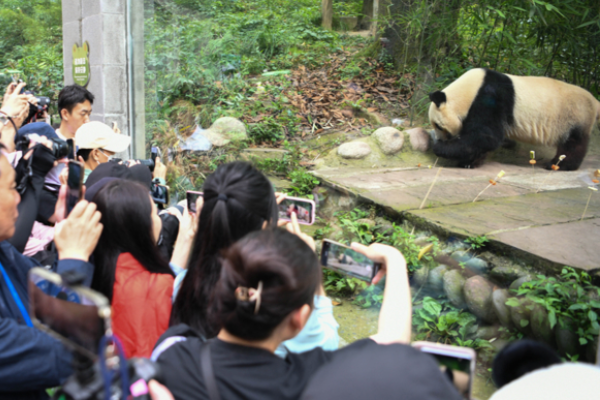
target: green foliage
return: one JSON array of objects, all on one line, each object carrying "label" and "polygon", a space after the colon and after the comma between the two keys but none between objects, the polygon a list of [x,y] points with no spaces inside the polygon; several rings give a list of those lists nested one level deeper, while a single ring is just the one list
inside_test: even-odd
[{"label": "green foliage", "polygon": [[358,305],[363,308],[368,308],[374,306],[381,306],[383,299],[383,288],[379,285],[370,285],[357,296],[354,301],[354,304]]},{"label": "green foliage", "polygon": [[341,295],[351,295],[358,289],[363,289],[367,287],[366,283],[356,278],[351,278],[331,270],[327,269],[323,269],[323,282],[324,288],[327,293]]},{"label": "green foliage", "polygon": [[465,242],[469,243],[472,249],[475,250],[485,247],[489,240],[485,235],[482,236],[470,237],[465,240]]},{"label": "green foliage", "polygon": [[288,177],[291,181],[291,186],[288,192],[290,195],[306,197],[312,198],[312,192],[315,187],[320,183],[318,179],[313,175],[309,173],[302,169],[297,169],[289,173]]},{"label": "green foliage", "polygon": [[431,340],[446,343],[455,343],[461,346],[471,347],[477,349],[492,347],[486,340],[471,338],[478,328],[477,319],[472,313],[456,309],[447,302],[441,302],[430,297],[424,297],[421,302],[422,306],[415,309],[413,316],[413,327],[416,332],[416,340]]},{"label": "green foliage", "polygon": [[[600,308],[600,289],[592,284],[590,275],[582,271],[577,271],[569,267],[564,267],[558,277],[549,277],[542,275],[537,275],[537,279],[523,283],[515,293],[519,296],[523,296],[544,307],[548,313],[548,320],[551,328],[558,324],[563,328],[573,331],[579,338],[580,345],[585,345],[590,342],[596,341],[599,333],[598,313]],[[508,306],[517,306],[521,303],[516,299],[512,298],[507,301]]]}]

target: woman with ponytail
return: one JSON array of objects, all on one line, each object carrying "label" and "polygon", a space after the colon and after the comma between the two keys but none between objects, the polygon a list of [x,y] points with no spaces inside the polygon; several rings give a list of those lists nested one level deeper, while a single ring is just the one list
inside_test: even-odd
[{"label": "woman with ponytail", "polygon": [[[319,368],[334,359],[375,349],[380,344],[389,344],[391,349],[394,343],[409,343],[411,334],[411,302],[406,263],[400,252],[389,246],[374,244],[368,247],[353,243],[353,249],[383,265],[374,282],[378,281],[387,273],[386,285],[377,334],[370,339],[360,340],[338,351],[325,351],[319,347],[303,353],[289,353],[284,360],[274,354],[281,343],[294,337],[303,330],[311,314],[315,293],[321,284],[322,272],[311,239],[279,229],[266,229],[251,233],[233,245],[224,255],[221,274],[214,293],[214,300],[221,328],[217,337],[207,341],[192,337],[170,337],[159,343],[153,355],[162,372],[163,383],[170,389],[176,399],[228,399],[294,400],[299,398],[307,383]],[[377,365],[366,365],[365,368],[377,368]]]},{"label": "woman with ponytail", "polygon": [[[277,201],[283,197],[276,198],[272,184],[261,172],[245,162],[235,162],[221,166],[207,178],[203,186],[204,204],[200,213],[197,232],[186,274],[178,291],[182,277],[178,277],[175,282],[175,296],[170,325],[185,324],[203,338],[212,338],[220,331],[220,325],[213,302],[213,293],[221,273],[221,253],[248,233],[278,226],[278,217]],[[281,357],[285,357],[288,352],[300,352],[319,347],[329,350],[337,349],[339,341],[338,325],[333,316],[333,308],[330,300],[325,295],[322,285],[318,285],[314,294],[315,307],[306,328],[298,336],[282,345],[276,352]]]}]

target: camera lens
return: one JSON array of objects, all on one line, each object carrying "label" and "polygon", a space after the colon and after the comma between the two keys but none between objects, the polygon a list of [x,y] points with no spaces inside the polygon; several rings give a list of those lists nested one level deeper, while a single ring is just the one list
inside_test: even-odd
[{"label": "camera lens", "polygon": [[61,159],[65,157],[69,154],[69,147],[66,141],[60,140],[62,139],[53,138],[52,141],[53,141],[53,145],[52,150],[55,158],[57,159]]}]

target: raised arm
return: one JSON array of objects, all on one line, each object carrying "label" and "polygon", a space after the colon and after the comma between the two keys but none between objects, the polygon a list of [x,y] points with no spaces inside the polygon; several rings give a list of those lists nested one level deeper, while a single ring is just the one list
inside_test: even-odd
[{"label": "raised arm", "polygon": [[390,246],[377,243],[373,244],[368,247],[354,242],[351,247],[374,261],[382,264],[382,268],[372,282],[377,283],[383,276],[387,274],[383,301],[379,318],[378,333],[371,338],[380,344],[401,343],[410,344],[412,328],[412,303],[405,258],[398,250]]}]

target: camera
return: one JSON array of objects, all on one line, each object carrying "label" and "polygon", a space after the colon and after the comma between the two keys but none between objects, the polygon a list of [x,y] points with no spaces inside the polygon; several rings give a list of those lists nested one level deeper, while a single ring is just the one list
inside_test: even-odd
[{"label": "camera", "polygon": [[[65,157],[69,154],[69,147],[66,141],[56,138],[51,138],[52,143],[52,147],[51,151],[56,159],[61,159]],[[22,137],[17,144],[18,150],[25,152],[28,148],[32,140],[39,142],[40,140],[40,136],[36,134],[30,134]]]},{"label": "camera", "polygon": [[48,109],[51,101],[49,97],[43,96],[35,96],[35,93],[31,91],[23,91],[22,94],[29,94],[33,95],[37,100],[37,105],[29,103],[29,113],[25,120],[23,124],[27,124],[32,122],[36,122],[38,119],[43,121],[45,117],[44,114]]}]

